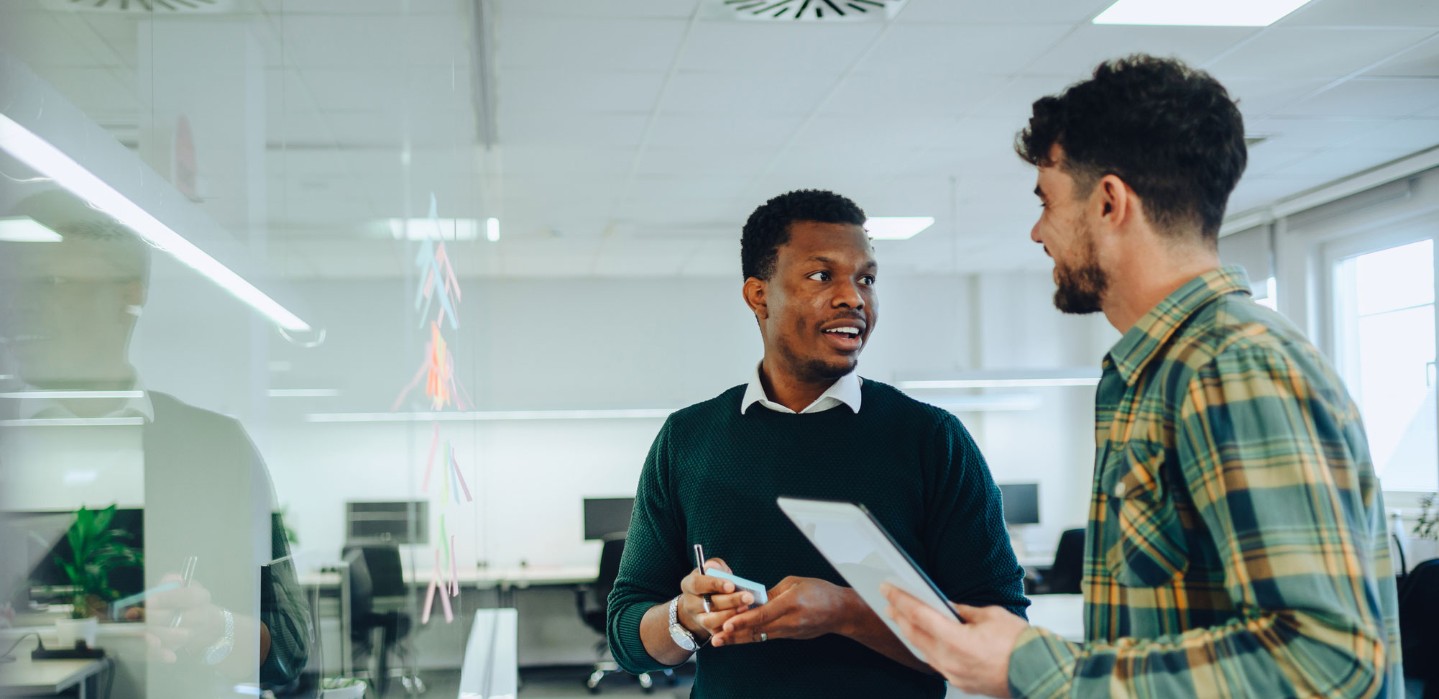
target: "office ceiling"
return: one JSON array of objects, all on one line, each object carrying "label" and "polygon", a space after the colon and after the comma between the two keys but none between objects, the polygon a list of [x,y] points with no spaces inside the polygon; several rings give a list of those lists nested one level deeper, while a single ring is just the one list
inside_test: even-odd
[{"label": "office ceiling", "polygon": [[[1229,211],[1237,213],[1439,144],[1439,4],[1429,0],[1316,0],[1269,28],[1118,27],[1089,24],[1110,0],[909,0],[891,20],[863,22],[743,22],[726,15],[721,0],[410,0],[220,0],[194,11],[95,11],[71,0],[22,0],[0,10],[0,43],[122,141],[144,153],[169,104],[235,104],[254,113],[194,121],[205,208],[243,237],[263,228],[271,267],[296,279],[399,276],[409,260],[383,220],[426,215],[432,193],[441,217],[501,219],[502,240],[455,243],[456,267],[461,273],[526,277],[736,275],[739,227],[750,210],[769,196],[797,187],[831,188],[855,198],[872,215],[931,215],[937,225],[910,241],[879,244],[885,270],[915,273],[1046,268],[1047,260],[1026,239],[1036,212],[1031,173],[1009,146],[1034,99],[1083,78],[1099,60],[1136,51],[1178,56],[1211,71],[1239,97],[1251,136],[1261,137]],[[249,173],[220,171],[249,142]],[[250,39],[234,44],[236,25]]]}]

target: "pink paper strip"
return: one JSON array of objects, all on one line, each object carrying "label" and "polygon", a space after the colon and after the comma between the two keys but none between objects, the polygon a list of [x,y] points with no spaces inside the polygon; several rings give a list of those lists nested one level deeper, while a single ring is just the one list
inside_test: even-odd
[{"label": "pink paper strip", "polygon": [[474,502],[460,468],[454,459],[452,452],[451,457],[452,457],[451,464],[460,485],[463,490],[466,502]]},{"label": "pink paper strip", "polygon": [[451,533],[450,537],[451,569],[450,573],[452,589],[452,596],[459,596],[459,590],[457,570],[457,554],[455,544],[455,535]]},{"label": "pink paper strip", "polygon": [[432,579],[427,591],[425,600],[422,611],[421,624],[424,625],[428,624],[432,609],[434,599],[438,586],[437,580]]}]

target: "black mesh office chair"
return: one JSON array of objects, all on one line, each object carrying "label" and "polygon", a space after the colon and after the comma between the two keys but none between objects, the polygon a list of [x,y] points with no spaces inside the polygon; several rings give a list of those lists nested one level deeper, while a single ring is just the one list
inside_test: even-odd
[{"label": "black mesh office chair", "polygon": [[1422,682],[1421,694],[1413,699],[1439,699],[1439,668],[1433,661],[1439,657],[1439,558],[1418,563],[1399,578],[1399,618],[1402,643],[1402,659],[1406,677]]},{"label": "black mesh office chair", "polygon": [[[609,674],[623,672],[612,658],[606,635],[607,611],[607,600],[617,578],[625,541],[625,533],[607,535],[603,540],[597,580],[591,585],[576,588],[576,602],[579,615],[585,624],[601,635],[601,640],[596,643],[597,659],[593,671],[586,681],[586,685],[591,693],[599,693],[599,683]],[[653,680],[647,672],[636,676],[642,689],[646,693],[652,692]],[[678,682],[671,669],[663,671],[671,684]]]},{"label": "black mesh office chair", "polygon": [[[406,582],[398,546],[393,544],[369,544],[365,545],[347,545],[343,551],[350,583],[350,637],[356,666],[365,667],[367,676],[379,696],[384,696],[391,676],[399,676],[407,694],[417,694],[425,691],[425,686],[410,666],[408,641],[413,625],[411,615],[408,610],[410,589]],[[389,666],[389,657],[392,650],[400,656],[401,666],[393,672]]]},{"label": "black mesh office chair", "polygon": [[1085,532],[1082,528],[1065,530],[1061,535],[1056,551],[1054,563],[1033,587],[1030,594],[1081,594]]}]

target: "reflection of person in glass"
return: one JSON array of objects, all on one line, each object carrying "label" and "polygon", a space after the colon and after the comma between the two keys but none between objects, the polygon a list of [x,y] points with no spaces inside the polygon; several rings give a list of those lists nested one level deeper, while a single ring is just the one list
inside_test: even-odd
[{"label": "reflection of person in glass", "polygon": [[[120,224],[62,192],[49,192],[25,198],[7,217],[26,216],[61,235],[59,242],[0,243],[0,334],[21,390],[5,409],[7,418],[39,419],[139,417],[144,461],[146,586],[152,589],[143,606],[125,613],[132,620],[145,619],[153,659],[170,664],[162,671],[148,672],[149,696],[214,696],[257,681],[264,687],[280,688],[294,684],[307,661],[312,629],[289,555],[266,468],[240,424],[231,418],[190,406],[166,394],[144,390],[128,357],[131,337],[147,297],[150,259],[148,246]],[[44,468],[44,464],[19,464],[18,468]]]}]

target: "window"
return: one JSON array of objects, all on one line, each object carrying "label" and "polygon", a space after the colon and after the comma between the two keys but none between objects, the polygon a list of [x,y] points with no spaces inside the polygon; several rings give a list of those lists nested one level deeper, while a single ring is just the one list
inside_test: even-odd
[{"label": "window", "polygon": [[1335,315],[1335,348],[1340,370],[1363,415],[1376,470],[1386,491],[1432,491],[1439,487],[1439,457],[1436,453],[1436,419],[1434,246],[1432,238],[1375,249],[1343,251],[1331,257]]}]

